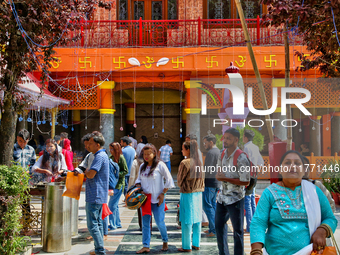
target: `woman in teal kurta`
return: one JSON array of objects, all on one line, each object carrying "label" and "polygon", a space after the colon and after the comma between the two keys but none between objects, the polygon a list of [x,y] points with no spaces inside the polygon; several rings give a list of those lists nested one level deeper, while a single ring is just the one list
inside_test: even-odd
[{"label": "woman in teal kurta", "polygon": [[[311,237],[310,233],[308,220],[304,197],[305,195],[301,185],[304,172],[299,170],[295,171],[292,170],[286,173],[282,173],[282,180],[275,184],[273,184],[266,189],[261,196],[251,223],[250,231],[250,235],[252,246],[252,250],[262,249],[263,245],[269,255],[283,254],[285,255],[294,254],[313,242],[315,250],[321,250],[324,245],[326,237],[326,229],[319,226]],[[334,232],[337,225],[337,221],[332,211],[329,203],[326,197],[320,189],[315,186],[317,196],[312,198],[318,199],[320,204],[321,218],[321,226],[327,224]],[[302,161],[299,153],[292,151],[288,151],[281,160],[284,165],[290,166],[290,169],[294,169],[294,165],[298,167],[302,166]],[[259,251],[252,254],[263,254]],[[319,242],[324,239],[324,243]]]}]

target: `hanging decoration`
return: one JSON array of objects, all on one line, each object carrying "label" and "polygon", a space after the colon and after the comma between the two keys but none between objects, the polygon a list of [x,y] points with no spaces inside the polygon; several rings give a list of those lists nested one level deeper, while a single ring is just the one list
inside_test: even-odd
[{"label": "hanging decoration", "polygon": [[43,116],[42,124],[46,124],[46,110],[44,107]]},{"label": "hanging decoration", "polygon": [[121,131],[125,130],[123,128],[123,119],[122,110],[123,106],[122,101],[122,82],[120,82],[120,106],[121,104],[120,110],[120,114],[121,122],[120,131]]},{"label": "hanging decoration", "polygon": [[180,119],[179,117],[180,121],[180,138],[184,137],[183,136],[182,121],[182,104],[183,88],[183,82],[179,82],[181,83],[180,90],[180,110],[179,108],[180,112]]},{"label": "hanging decoration", "polygon": [[67,123],[68,121],[68,110],[66,110],[62,112],[61,117],[63,125],[62,125],[66,130],[68,127]]},{"label": "hanging decoration", "polygon": [[74,111],[70,111],[72,112],[72,124],[71,131],[73,132],[74,131],[74,127],[73,123],[74,115],[73,117],[74,112],[73,114]]},{"label": "hanging decoration", "polygon": [[37,111],[36,112],[36,120],[37,122],[36,121],[37,125],[41,125],[40,114],[40,106],[39,106]]},{"label": "hanging decoration", "polygon": [[27,122],[32,122],[31,114],[31,110],[29,110],[28,115]]},{"label": "hanging decoration", "polygon": [[164,79],[163,81],[163,85],[162,83],[163,87],[162,100],[163,104],[162,111],[162,133],[164,133],[164,120],[165,122],[164,113],[164,106],[165,108],[164,99],[165,101],[164,95],[165,91],[164,90],[165,85],[164,84]]}]

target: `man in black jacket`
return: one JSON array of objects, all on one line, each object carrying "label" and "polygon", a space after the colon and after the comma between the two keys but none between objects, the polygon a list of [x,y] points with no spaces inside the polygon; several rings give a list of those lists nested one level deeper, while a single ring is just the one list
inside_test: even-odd
[{"label": "man in black jacket", "polygon": [[215,224],[216,199],[216,197],[220,183],[215,179],[216,171],[216,167],[218,159],[220,155],[220,150],[216,146],[216,138],[213,134],[209,134],[203,138],[203,143],[204,147],[208,152],[206,156],[204,165],[205,171],[205,189],[203,193],[203,209],[207,216],[209,223],[209,230],[204,231],[208,237],[213,237],[216,235]]}]

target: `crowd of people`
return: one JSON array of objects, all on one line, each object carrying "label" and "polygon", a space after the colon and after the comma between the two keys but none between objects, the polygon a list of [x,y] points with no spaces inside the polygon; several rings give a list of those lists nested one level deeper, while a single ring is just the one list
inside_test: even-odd
[{"label": "crowd of people", "polygon": [[[243,150],[239,149],[240,133],[237,129],[231,128],[224,133],[223,142],[224,149],[220,150],[216,145],[216,137],[211,134],[203,137],[203,146],[207,153],[204,161],[195,135],[188,135],[182,145],[182,154],[184,158],[179,165],[177,176],[177,184],[180,189],[179,216],[182,233],[182,247],[178,248],[178,252],[189,252],[200,249],[202,218],[206,216],[210,227],[202,234],[209,238],[216,236],[219,255],[229,255],[227,222],[230,218],[233,229],[234,255],[244,254],[244,234],[250,231],[251,245],[251,255],[274,254],[286,254],[307,255],[314,251],[321,254],[326,245],[326,240],[337,227],[337,221],[333,213],[334,203],[321,182],[314,182],[308,179],[309,174],[303,163],[309,160],[296,151],[287,151],[281,158],[281,165],[291,170],[280,173],[280,181],[271,185],[265,189],[256,207],[255,198],[255,187],[250,188],[251,176],[250,171],[240,171],[252,165],[260,166],[264,163],[258,147],[253,143],[254,131],[244,130],[242,139],[244,144]],[[75,175],[83,173],[86,178],[85,194],[87,226],[94,243],[95,250],[90,254],[105,254],[104,241],[109,231],[122,228],[118,205],[122,194],[126,195],[130,187],[140,187],[147,198],[145,203],[138,209],[139,221],[142,232],[142,247],[136,254],[150,253],[151,225],[152,213],[163,242],[162,251],[168,250],[168,236],[165,222],[166,196],[167,191],[175,186],[171,171],[170,157],[173,153],[170,139],[158,151],[143,135],[138,144],[132,133],[120,138],[120,142],[110,142],[109,147],[109,156],[104,148],[106,142],[101,132],[95,131],[84,136],[82,141],[88,153],[78,167],[73,168],[70,140],[65,134],[46,140],[42,152],[37,161],[35,150],[29,145],[30,135],[27,130],[22,130],[18,133],[13,156],[14,160],[29,170],[32,183],[57,181],[65,171],[73,171]],[[119,168],[119,175],[114,187],[110,187],[111,164]],[[107,204],[112,214],[103,220],[101,219],[103,204]],[[230,169],[234,167],[237,171],[209,171],[209,169]],[[246,227],[244,230],[244,210],[246,214]]]}]

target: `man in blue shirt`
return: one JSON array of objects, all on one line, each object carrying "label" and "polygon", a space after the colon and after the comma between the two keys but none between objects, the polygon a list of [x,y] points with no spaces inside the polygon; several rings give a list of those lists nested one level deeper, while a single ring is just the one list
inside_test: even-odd
[{"label": "man in blue shirt", "polygon": [[158,155],[161,161],[163,161],[167,166],[171,174],[171,164],[170,157],[173,153],[173,150],[171,146],[171,142],[172,141],[168,140],[166,141],[166,145],[162,146],[159,150]]},{"label": "man in blue shirt", "polygon": [[105,255],[103,232],[102,205],[107,203],[109,184],[109,159],[103,147],[105,143],[105,139],[101,133],[95,130],[91,135],[87,146],[88,150],[94,154],[94,158],[91,167],[86,170],[84,174],[87,179],[86,184],[86,208],[87,226],[90,233],[94,241],[95,251],[89,253],[92,255],[98,254]]},{"label": "man in blue shirt", "polygon": [[31,174],[31,169],[34,164],[35,164],[36,160],[36,154],[34,149],[32,146],[28,145],[28,141],[30,140],[30,132],[25,129],[21,129],[23,130],[20,130],[17,136],[17,143],[15,143],[13,153],[13,160],[25,168],[29,168],[27,169]]},{"label": "man in blue shirt", "polygon": [[124,195],[126,195],[128,187],[129,179],[134,158],[135,160],[136,153],[135,149],[134,149],[128,144],[131,144],[131,140],[126,136],[125,136],[120,139],[121,140],[120,143],[123,149],[122,150],[123,155],[126,161],[128,168],[128,173],[129,174],[125,175],[125,180]]}]

